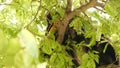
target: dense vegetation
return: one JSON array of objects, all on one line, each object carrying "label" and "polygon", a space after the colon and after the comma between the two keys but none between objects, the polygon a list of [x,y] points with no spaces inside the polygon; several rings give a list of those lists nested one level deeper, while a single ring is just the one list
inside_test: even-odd
[{"label": "dense vegetation", "polygon": [[120,22],[120,13],[119,9],[120,9],[119,3],[120,5],[120,0],[0,0],[0,68],[47,68],[45,67],[52,68],[98,68],[96,67],[103,68],[115,68],[118,66],[118,62],[120,49],[120,26],[119,28]]}]

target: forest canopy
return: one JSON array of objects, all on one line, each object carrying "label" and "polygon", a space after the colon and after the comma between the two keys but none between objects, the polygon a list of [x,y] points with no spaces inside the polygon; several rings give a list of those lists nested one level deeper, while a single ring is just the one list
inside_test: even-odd
[{"label": "forest canopy", "polygon": [[96,67],[103,68],[100,66],[106,65],[106,67],[104,68],[107,68],[111,66],[113,68],[117,68],[114,66],[118,66],[119,60],[118,62],[120,51],[120,18],[120,0],[0,0],[0,68],[78,68],[98,68]]}]

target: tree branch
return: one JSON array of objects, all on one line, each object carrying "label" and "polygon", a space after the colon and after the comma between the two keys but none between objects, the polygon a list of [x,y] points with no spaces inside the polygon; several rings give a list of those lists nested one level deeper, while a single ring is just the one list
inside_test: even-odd
[{"label": "tree branch", "polygon": [[[67,0],[68,4],[67,4],[67,9],[66,9],[66,12],[63,18],[62,18],[62,21],[58,22],[63,24],[60,25],[59,29],[58,29],[58,37],[57,37],[57,41],[58,43],[62,44],[63,41],[64,40],[64,35],[65,35],[66,30],[70,22],[71,19],[78,15],[80,12],[85,12],[88,9],[92,7],[96,7],[96,6],[102,7],[103,9],[104,5],[98,2],[97,2],[97,0],[90,0],[90,2],[84,5],[82,5],[81,7],[78,8],[78,9],[75,9],[74,11],[71,11],[72,3],[71,2],[72,2],[72,0]],[[75,58],[76,58],[77,63],[80,65],[81,63],[79,58],[78,55],[76,54],[76,57]],[[71,12],[70,11],[71,11]]]},{"label": "tree branch", "polygon": [[67,13],[71,12],[72,6],[72,0],[67,0],[67,2],[66,13]]},{"label": "tree branch", "polygon": [[64,36],[66,29],[69,24],[69,20],[70,20],[80,13],[81,12],[83,12],[89,8],[96,6],[97,0],[91,0],[88,4],[84,5],[77,9],[69,13],[66,13],[63,18],[62,20],[62,24],[59,29],[58,34],[58,36],[57,41],[61,44],[64,38]]},{"label": "tree branch", "polygon": [[76,9],[72,12],[69,14],[69,17],[70,19],[74,17],[80,13],[81,12],[86,12],[84,11],[92,7],[96,6],[97,2],[97,0],[91,0],[90,2],[85,5],[81,6],[80,8]]}]

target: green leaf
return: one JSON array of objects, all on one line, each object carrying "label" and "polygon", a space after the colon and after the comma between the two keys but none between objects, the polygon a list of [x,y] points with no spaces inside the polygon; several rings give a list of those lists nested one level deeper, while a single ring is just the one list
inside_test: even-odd
[{"label": "green leaf", "polygon": [[[72,60],[67,56],[63,53],[54,53],[50,59],[50,65],[51,63],[52,67],[61,68],[61,67],[65,68],[71,66],[71,64]],[[67,64],[66,65],[66,63],[67,63]]]},{"label": "green leaf", "polygon": [[[22,47],[20,45],[18,38],[12,38],[14,39],[10,39],[9,42],[8,47],[6,51],[6,53],[11,54],[16,54]],[[13,49],[14,49],[14,50],[13,51]]]},{"label": "green leaf", "polygon": [[45,38],[41,40],[40,45],[41,50],[45,53],[49,55],[51,55],[54,51],[59,52],[62,50],[59,43],[53,40],[49,39],[46,37]]},{"label": "green leaf", "polygon": [[56,58],[59,56],[55,53],[54,52],[50,59],[50,63],[53,63],[51,64],[55,63],[56,59]]},{"label": "green leaf", "polygon": [[6,37],[4,32],[0,29],[0,54],[3,55],[4,53],[5,52],[6,52],[8,45],[8,39]]},{"label": "green leaf", "polygon": [[96,66],[94,60],[89,60],[86,66],[88,67],[86,68],[90,67],[91,68],[96,68]]},{"label": "green leaf", "polygon": [[7,67],[15,65],[14,64],[14,56],[16,55],[10,54],[6,54],[2,56],[0,57],[2,57],[1,61],[3,62],[1,63],[0,64],[3,66],[9,66]]}]

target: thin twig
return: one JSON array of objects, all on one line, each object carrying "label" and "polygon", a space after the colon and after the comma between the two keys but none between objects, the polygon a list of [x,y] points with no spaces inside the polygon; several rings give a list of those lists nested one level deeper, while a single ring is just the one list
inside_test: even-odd
[{"label": "thin twig", "polygon": [[104,10],[100,9],[95,6],[94,8],[104,13],[106,13]]},{"label": "thin twig", "polygon": [[112,40],[103,36],[100,38],[103,39],[111,43],[112,43]]},{"label": "thin twig", "polygon": [[11,5],[13,4],[1,3],[0,4],[1,5]]},{"label": "thin twig", "polygon": [[40,0],[40,5],[39,5],[36,13],[34,17],[30,22],[30,23],[25,26],[24,28],[27,28],[28,27],[33,23],[37,16],[41,7],[41,1],[43,0]]}]

